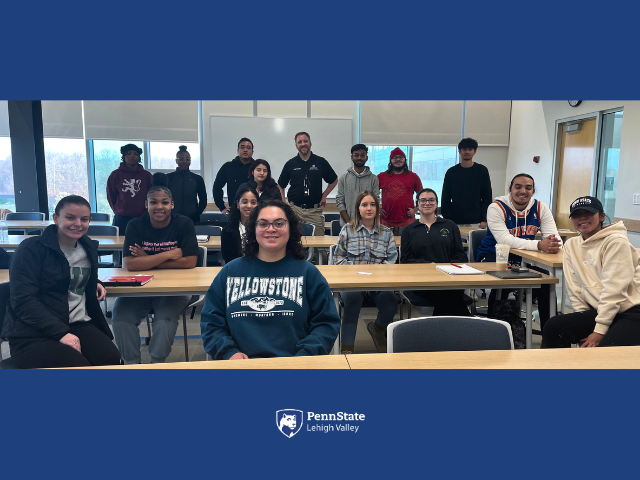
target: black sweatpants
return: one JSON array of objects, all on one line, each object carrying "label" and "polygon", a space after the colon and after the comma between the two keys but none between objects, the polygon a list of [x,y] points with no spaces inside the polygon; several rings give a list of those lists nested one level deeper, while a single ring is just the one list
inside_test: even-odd
[{"label": "black sweatpants", "polygon": [[434,307],[433,316],[471,316],[469,311],[464,302],[464,290],[419,290],[417,291],[412,291],[412,293],[433,302]]},{"label": "black sweatpants", "polygon": [[[597,310],[591,309],[587,311],[554,316],[546,322],[543,332],[543,339],[547,348],[567,348],[587,337],[593,332],[596,325],[595,319],[597,315]],[[640,306],[635,306],[623,312],[617,314],[614,318],[611,325],[598,346],[631,346],[640,345]]]},{"label": "black sweatpants", "polygon": [[107,335],[89,322],[75,322],[70,324],[70,333],[78,337],[80,342],[81,352],[56,340],[45,338],[22,338],[9,340],[11,357],[18,368],[50,368],[96,366],[101,365],[119,365],[121,356],[117,348]]}]

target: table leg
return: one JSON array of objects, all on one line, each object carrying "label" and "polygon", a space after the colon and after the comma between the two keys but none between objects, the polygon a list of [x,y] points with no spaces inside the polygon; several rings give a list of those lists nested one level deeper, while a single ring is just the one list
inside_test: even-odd
[{"label": "table leg", "polygon": [[317,256],[317,265],[322,265],[322,250],[324,250],[320,248],[316,248]]},{"label": "table leg", "polygon": [[532,288],[527,288],[526,291],[526,349],[532,349]]},{"label": "table leg", "polygon": [[561,293],[561,298],[560,313],[564,314],[565,296],[566,287],[564,269],[562,272]]},{"label": "table leg", "polygon": [[[557,306],[557,302],[556,285],[552,284],[550,287],[550,305],[551,307],[550,316],[554,316],[557,315],[558,310]],[[556,267],[551,267],[551,275],[557,279],[557,271]]]},{"label": "table leg", "polygon": [[[340,353],[340,345],[341,341],[340,336],[340,332],[339,332],[333,347],[332,354],[337,355],[341,354]],[[333,296],[335,303],[337,312],[338,310],[339,312],[339,292],[333,292]]]}]

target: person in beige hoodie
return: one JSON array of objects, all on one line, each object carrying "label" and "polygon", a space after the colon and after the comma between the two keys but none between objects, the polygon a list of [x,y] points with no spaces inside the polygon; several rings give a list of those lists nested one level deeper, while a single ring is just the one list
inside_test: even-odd
[{"label": "person in beige hoodie", "polygon": [[564,272],[571,302],[574,313],[555,316],[546,322],[543,332],[543,339],[547,348],[570,347],[572,343],[583,342],[582,347],[640,345],[640,256],[627,237],[627,231],[622,222],[603,227],[605,215],[601,202],[595,197],[585,196],[577,199],[571,204],[570,215],[574,228],[581,235],[568,240],[564,247]]}]

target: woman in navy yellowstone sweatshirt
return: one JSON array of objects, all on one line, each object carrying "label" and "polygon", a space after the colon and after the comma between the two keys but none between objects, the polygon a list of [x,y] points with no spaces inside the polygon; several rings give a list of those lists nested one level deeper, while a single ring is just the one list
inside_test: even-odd
[{"label": "woman in navy yellowstone sweatshirt", "polygon": [[340,328],[340,319],[328,283],[314,265],[304,260],[299,222],[289,205],[277,200],[269,200],[255,208],[246,223],[246,238],[244,256],[227,263],[214,280],[207,293],[201,316],[202,337],[205,350],[215,359],[237,359],[328,354],[333,346]]}]

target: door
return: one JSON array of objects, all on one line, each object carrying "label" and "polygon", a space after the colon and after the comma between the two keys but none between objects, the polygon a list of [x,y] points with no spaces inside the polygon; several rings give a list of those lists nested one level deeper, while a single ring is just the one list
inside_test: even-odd
[{"label": "door", "polygon": [[562,229],[573,229],[569,216],[570,204],[579,196],[591,195],[595,146],[595,139],[597,118],[580,120],[578,130],[566,131],[568,126],[574,126],[575,122],[560,125],[562,131],[561,140],[557,197],[555,217],[557,228]]}]

